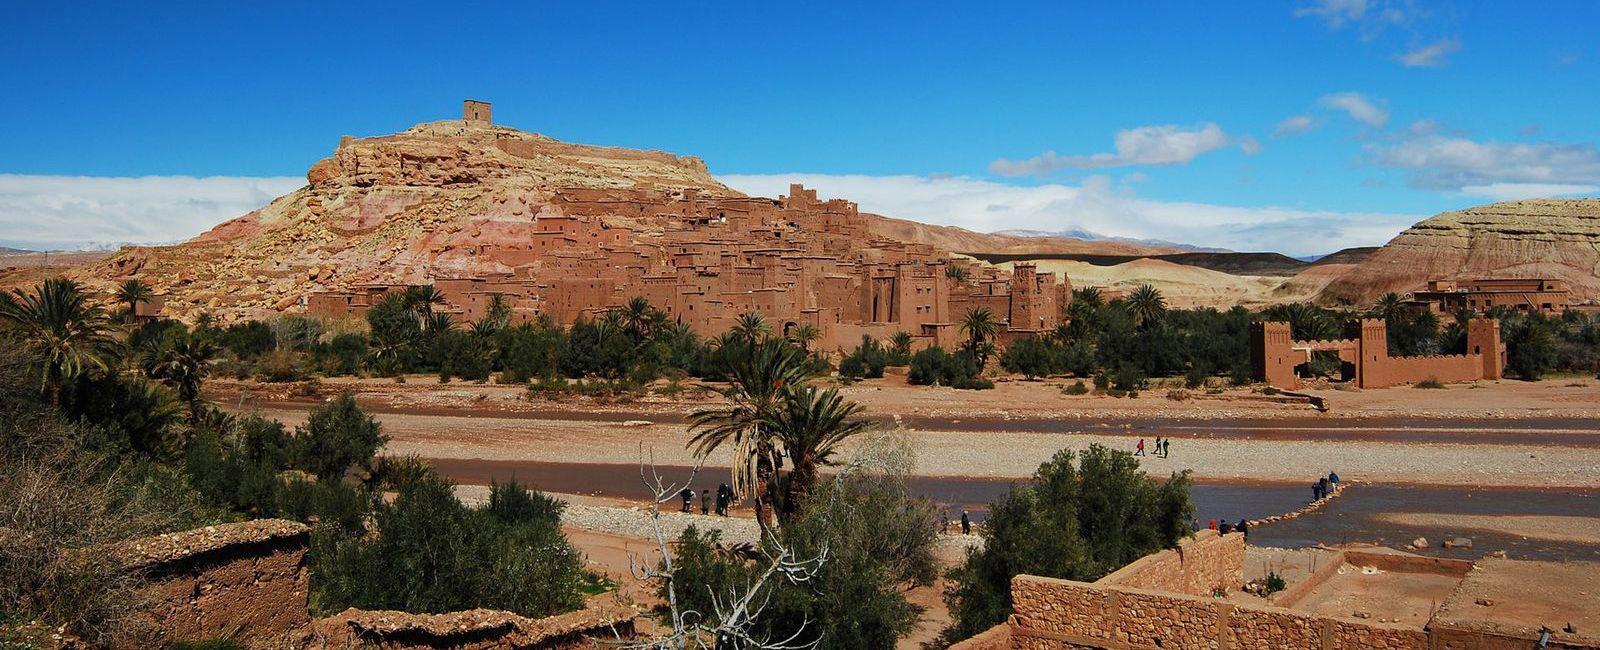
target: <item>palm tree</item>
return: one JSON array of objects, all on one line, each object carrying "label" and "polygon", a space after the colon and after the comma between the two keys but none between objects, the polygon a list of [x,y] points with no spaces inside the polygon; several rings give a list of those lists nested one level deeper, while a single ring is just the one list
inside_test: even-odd
[{"label": "palm tree", "polygon": [[752,311],[740,315],[730,331],[735,337],[744,341],[753,343],[770,335],[771,331],[770,325],[764,319],[759,312]]},{"label": "palm tree", "polygon": [[892,355],[894,359],[903,363],[909,363],[911,348],[914,342],[914,338],[907,332],[903,331],[896,331],[889,339]]},{"label": "palm tree", "polygon": [[447,302],[442,294],[432,284],[407,287],[404,296],[407,307],[418,313],[424,323],[432,321],[434,305],[442,305]]},{"label": "palm tree", "polygon": [[963,267],[955,264],[951,264],[945,268],[945,276],[958,284],[966,284],[968,279],[968,271]]},{"label": "palm tree", "polygon": [[969,310],[963,318],[960,324],[961,330],[967,334],[968,338],[965,347],[973,356],[980,370],[986,365],[987,357],[993,346],[985,346],[984,343],[998,333],[999,325],[991,311],[986,307],[978,307]]},{"label": "palm tree", "polygon": [[800,348],[802,352],[808,355],[810,354],[809,345],[821,338],[821,331],[815,326],[808,323],[800,323],[790,328],[786,336],[787,339]]},{"label": "palm tree", "polygon": [[1166,305],[1164,299],[1159,290],[1148,284],[1143,284],[1130,293],[1125,302],[1134,321],[1135,327],[1141,328],[1158,320],[1166,312]]},{"label": "palm tree", "polygon": [[138,303],[148,302],[154,297],[150,286],[137,279],[129,279],[119,285],[116,294],[116,299],[127,305],[127,314],[129,321],[134,318]]},{"label": "palm tree", "polygon": [[0,319],[17,327],[23,348],[41,365],[40,389],[58,403],[62,384],[95,370],[107,371],[115,362],[121,347],[112,335],[112,328],[102,309],[89,304],[79,285],[71,280],[56,278],[46,280],[29,294],[16,289],[0,304]]},{"label": "palm tree", "polygon": [[174,388],[180,399],[188,405],[192,422],[199,418],[202,402],[200,398],[201,387],[208,370],[209,361],[217,355],[217,347],[206,338],[188,335],[175,338],[167,345],[146,351],[141,366],[146,376]]},{"label": "palm tree", "polygon": [[775,474],[781,463],[774,441],[774,433],[765,425],[777,417],[783,407],[787,388],[801,384],[808,378],[807,364],[799,350],[781,341],[761,339],[747,345],[737,346],[737,352],[728,358],[729,385],[716,391],[726,400],[725,405],[698,410],[691,414],[691,430],[693,434],[688,444],[701,459],[725,445],[733,445],[732,488],[741,497],[753,494],[758,522],[764,530],[771,528],[771,510]]},{"label": "palm tree", "polygon": [[1401,295],[1395,292],[1388,292],[1381,296],[1375,304],[1371,313],[1386,320],[1391,320],[1395,317],[1401,314],[1405,307],[1405,300]]},{"label": "palm tree", "polygon": [[489,302],[483,318],[480,322],[485,323],[484,327],[489,330],[496,331],[505,327],[510,323],[511,309],[503,294],[497,292],[490,294]]},{"label": "palm tree", "polygon": [[665,314],[655,309],[644,297],[634,297],[622,310],[622,314],[627,330],[634,339],[641,342],[650,338],[667,323]]},{"label": "palm tree", "polygon": [[775,504],[780,522],[787,523],[798,513],[816,485],[818,467],[835,465],[833,458],[842,442],[851,437],[869,430],[873,423],[859,416],[863,409],[859,404],[845,400],[834,387],[822,391],[811,386],[792,385],[785,390],[782,407],[772,414],[763,424],[775,437],[790,465],[787,475],[781,479],[783,499]]}]

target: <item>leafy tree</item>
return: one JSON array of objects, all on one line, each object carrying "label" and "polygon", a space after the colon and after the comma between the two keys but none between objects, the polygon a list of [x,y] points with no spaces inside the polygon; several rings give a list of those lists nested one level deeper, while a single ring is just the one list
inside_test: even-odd
[{"label": "leafy tree", "polygon": [[500,330],[495,336],[499,352],[500,378],[501,383],[521,383],[536,377],[554,375],[557,367],[557,351],[561,346],[561,332],[546,328],[525,324]]},{"label": "leafy tree", "polygon": [[1057,348],[1047,341],[1039,337],[1025,337],[1017,340],[1007,347],[1000,360],[1001,367],[1008,372],[1022,374],[1030,380],[1057,372],[1059,365],[1058,360],[1059,356]]},{"label": "leafy tree", "polygon": [[1554,367],[1557,361],[1554,339],[1550,322],[1540,314],[1531,314],[1522,318],[1506,321],[1508,326],[1505,335],[1507,350],[1506,370],[1518,378],[1529,381],[1537,381]]},{"label": "leafy tree", "polygon": [[840,361],[839,372],[841,376],[855,378],[881,378],[889,359],[889,353],[871,337],[863,335],[861,344],[853,351]]},{"label": "leafy tree", "polygon": [[992,383],[977,377],[978,370],[973,360],[966,355],[950,354],[936,345],[919,351],[911,357],[908,375],[908,382],[915,385],[945,385],[960,389],[975,389],[992,388]]},{"label": "leafy tree", "polygon": [[294,445],[297,466],[325,480],[338,480],[354,467],[371,470],[374,453],[389,441],[389,437],[382,433],[380,424],[357,405],[354,397],[347,393],[312,410],[305,426],[297,427]]},{"label": "leafy tree", "polygon": [[219,338],[220,344],[232,352],[239,358],[245,360],[254,359],[275,349],[276,345],[276,337],[269,324],[256,320],[249,320],[229,326],[222,331]]},{"label": "leafy tree", "polygon": [[[909,588],[931,584],[937,573],[935,512],[930,504],[910,497],[905,472],[891,471],[857,471],[841,481],[824,482],[799,515],[779,535],[783,544],[801,557],[817,557],[825,547],[827,554],[815,577],[803,583],[769,580],[755,596],[768,604],[753,633],[773,639],[795,638],[796,646],[816,641],[821,648],[889,648],[915,627],[921,611],[905,598]],[[724,546],[716,532],[690,528],[677,540],[674,559],[678,598],[684,611],[715,612],[711,597],[749,588],[759,568],[751,548]]]},{"label": "leafy tree", "polygon": [[1159,484],[1139,470],[1138,462],[1130,453],[1093,445],[1079,455],[1069,451],[1059,452],[1036,472],[1031,482],[1015,487],[992,507],[988,518],[979,530],[984,544],[968,551],[963,563],[948,572],[945,597],[954,621],[944,634],[947,639],[964,639],[1000,622],[1011,613],[1010,581],[1015,575],[1026,574],[1091,582],[1151,552],[1174,546],[1188,531],[1194,508],[1189,499],[1187,474],[1176,474]]},{"label": "leafy tree", "polygon": [[405,297],[398,294],[389,294],[368,310],[366,317],[369,327],[374,359],[380,370],[390,374],[398,374],[408,368],[415,353],[415,347],[421,339],[421,328],[420,323],[407,304]]},{"label": "leafy tree", "polygon": [[35,361],[39,370],[39,389],[57,403],[62,384],[94,372],[105,372],[116,364],[121,347],[112,335],[112,327],[103,310],[90,304],[77,282],[54,277],[46,280],[31,292],[15,289],[9,294],[0,294],[0,322],[16,329],[21,348]]}]

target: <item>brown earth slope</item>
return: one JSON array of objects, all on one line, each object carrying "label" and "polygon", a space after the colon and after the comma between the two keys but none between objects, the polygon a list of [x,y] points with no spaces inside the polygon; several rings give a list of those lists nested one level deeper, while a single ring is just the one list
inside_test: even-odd
[{"label": "brown earth slope", "polygon": [[1600,299],[1600,199],[1537,199],[1490,204],[1436,215],[1409,228],[1361,262],[1343,272],[1323,289],[1318,299],[1325,302],[1347,301],[1356,305],[1369,304],[1388,291],[1407,292],[1423,287],[1429,279],[1467,280],[1482,278],[1551,278],[1566,281],[1574,302]]}]

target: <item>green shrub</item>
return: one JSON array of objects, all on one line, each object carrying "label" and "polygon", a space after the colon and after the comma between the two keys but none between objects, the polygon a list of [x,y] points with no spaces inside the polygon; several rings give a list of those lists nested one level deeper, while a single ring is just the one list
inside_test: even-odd
[{"label": "green shrub", "polygon": [[350,394],[346,393],[312,410],[305,425],[297,428],[293,444],[295,465],[325,480],[338,480],[355,466],[371,471],[373,455],[390,439],[381,430],[379,423],[360,408]]},{"label": "green shrub", "polygon": [[1188,474],[1175,474],[1160,483],[1149,479],[1130,452],[1110,450],[1096,443],[1080,455],[1064,450],[1042,465],[1029,483],[1017,486],[991,508],[989,518],[979,531],[984,544],[968,551],[963,563],[948,572],[946,598],[954,623],[943,633],[946,640],[965,639],[1004,620],[1011,612],[1010,580],[1019,573],[1091,582],[1151,552],[1171,547],[1188,534],[1194,509],[1189,499]]},{"label": "green shrub", "polygon": [[1265,583],[1266,593],[1270,595],[1284,590],[1286,587],[1286,580],[1274,570],[1269,572],[1265,579]]},{"label": "green shrub", "polygon": [[839,367],[839,375],[854,379],[865,378],[881,378],[889,359],[888,351],[869,336],[863,336],[862,341],[855,350],[841,360]]},{"label": "green shrub", "polygon": [[1089,388],[1085,385],[1083,381],[1079,380],[1068,386],[1062,388],[1061,390],[1065,395],[1076,396],[1087,394],[1089,392]]},{"label": "green shrub", "polygon": [[270,382],[290,382],[302,380],[305,376],[305,372],[301,355],[288,349],[275,350],[261,356],[256,363],[255,370],[256,377],[261,381]]},{"label": "green shrub", "polygon": [[373,535],[350,536],[323,534],[315,538],[312,563],[313,607],[321,613],[352,607],[434,613],[481,608],[501,609],[536,618],[576,609],[582,605],[580,589],[585,582],[581,556],[564,538],[558,521],[549,511],[502,496],[502,511],[468,508],[455,499],[450,482],[433,475],[406,485],[391,504],[376,504],[372,514]]},{"label": "green shrub", "polygon": [[1001,367],[1008,372],[1024,375],[1029,380],[1042,376],[1053,374],[1060,371],[1059,350],[1043,338],[1030,336],[1018,339],[1006,348],[1000,359]]},{"label": "green shrub", "polygon": [[977,387],[987,384],[992,388],[992,383],[976,379],[977,371],[976,364],[964,355],[948,353],[938,346],[933,346],[917,352],[911,358],[908,374],[908,382],[915,385],[945,385],[960,388],[965,387]]}]

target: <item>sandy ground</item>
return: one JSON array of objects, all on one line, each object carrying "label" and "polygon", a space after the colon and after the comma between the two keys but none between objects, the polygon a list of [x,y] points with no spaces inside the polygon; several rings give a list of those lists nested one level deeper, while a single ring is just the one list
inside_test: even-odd
[{"label": "sandy ground", "polygon": [[1375,514],[1378,520],[1407,526],[1430,527],[1461,531],[1483,531],[1553,541],[1600,545],[1600,517],[1517,515],[1470,515],[1402,512]]},{"label": "sandy ground", "polygon": [[[1559,448],[1533,444],[1464,444],[1365,441],[1357,439],[1302,440],[1181,437],[1172,442],[1170,458],[1143,457],[1142,466],[1155,475],[1191,469],[1198,478],[1217,480],[1299,480],[1336,471],[1343,477],[1374,482],[1486,486],[1600,487],[1600,447]],[[639,462],[642,449],[661,465],[692,465],[695,459],[685,445],[689,435],[685,425],[664,423],[630,427],[611,422],[460,415],[429,415],[381,413],[376,416],[392,438],[386,452],[440,458],[631,464]],[[989,478],[1026,478],[1060,449],[1083,449],[1095,443],[1132,451],[1141,437],[1154,435],[1116,430],[1049,433],[1023,431],[904,431],[916,452],[919,475]],[[274,407],[260,412],[291,425],[303,422],[307,411]],[[715,454],[707,464],[726,468],[729,457]]]}]

